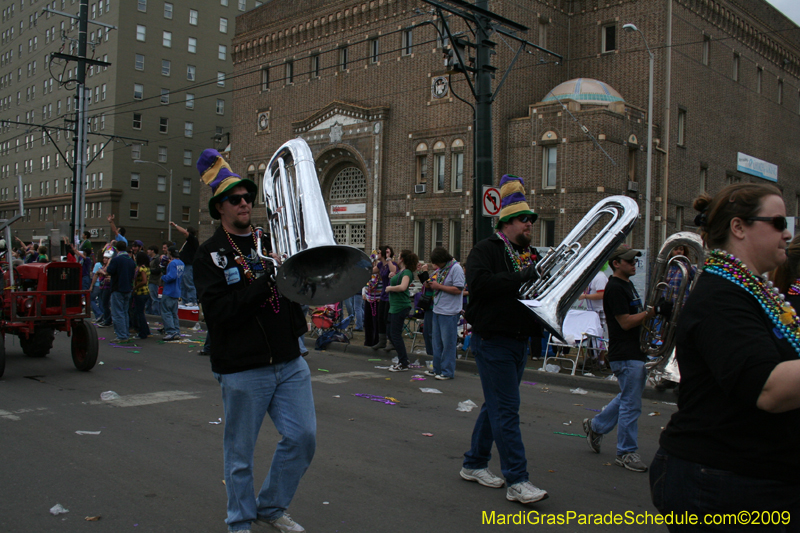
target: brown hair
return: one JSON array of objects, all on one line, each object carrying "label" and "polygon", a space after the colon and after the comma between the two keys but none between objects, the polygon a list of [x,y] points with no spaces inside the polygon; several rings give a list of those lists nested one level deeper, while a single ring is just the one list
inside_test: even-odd
[{"label": "brown hair", "polygon": [[787,294],[790,287],[799,278],[800,264],[800,235],[797,235],[791,242],[787,248],[787,260],[770,274],[769,278],[780,291],[783,295]]},{"label": "brown hair", "polygon": [[745,224],[750,225],[747,219],[756,216],[761,207],[762,199],[767,196],[774,195],[782,197],[780,190],[769,184],[737,183],[726,187],[713,197],[705,193],[696,198],[693,203],[693,208],[702,214],[696,219],[701,229],[701,235],[706,245],[711,248],[718,248],[728,242],[730,231],[730,223],[733,218],[741,218]]},{"label": "brown hair", "polygon": [[403,263],[406,269],[410,270],[412,272],[416,271],[419,263],[419,259],[417,255],[413,252],[409,250],[402,250],[400,254],[400,259]]}]

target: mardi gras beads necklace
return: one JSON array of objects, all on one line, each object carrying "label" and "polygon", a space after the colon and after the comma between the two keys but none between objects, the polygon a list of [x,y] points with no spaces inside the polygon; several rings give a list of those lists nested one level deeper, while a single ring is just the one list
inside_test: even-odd
[{"label": "mardi gras beads necklace", "polygon": [[709,255],[705,262],[704,272],[710,272],[726,279],[741,287],[754,296],[777,329],[800,355],[800,322],[795,311],[785,298],[771,282],[766,282],[751,272],[741,261],[731,254],[720,250],[714,250]]},{"label": "mardi gras beads necklace", "polygon": [[[234,258],[235,262],[242,267],[248,285],[255,281],[255,275],[244,255],[235,243],[228,232],[223,227],[229,243],[237,254]],[[273,284],[272,289],[272,295],[267,300],[270,304],[275,314],[278,314],[280,310],[280,303],[276,288]],[[256,249],[258,245],[255,235],[255,232],[251,226],[250,228]],[[258,258],[263,268],[266,272],[267,268],[262,258]],[[266,302],[261,304],[261,308],[266,306]]]},{"label": "mardi gras beads necklace", "polygon": [[498,232],[497,234],[505,244],[505,248],[513,266],[515,272],[518,272],[527,267],[533,264],[533,260],[535,254],[531,246],[526,247],[526,250],[521,254],[513,247],[508,239],[503,232]]},{"label": "mardi gras beads necklace", "polygon": [[788,291],[788,295],[790,295],[795,296],[800,295],[800,279],[798,279],[791,285]]}]

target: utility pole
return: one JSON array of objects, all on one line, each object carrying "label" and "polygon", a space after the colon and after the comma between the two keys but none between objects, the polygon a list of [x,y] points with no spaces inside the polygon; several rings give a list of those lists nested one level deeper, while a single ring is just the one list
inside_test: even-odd
[{"label": "utility pole", "polygon": [[[476,0],[475,5],[462,0],[423,0],[435,8],[447,37],[448,46],[445,63],[449,73],[463,72],[475,100],[473,132],[474,142],[473,233],[473,244],[493,234],[492,218],[482,216],[483,204],[483,187],[494,185],[492,117],[492,104],[522,51],[528,46],[558,58],[557,65],[562,60],[561,56],[518,37],[516,32],[527,32],[527,27],[488,11],[488,0]],[[491,39],[495,32],[521,43],[496,89],[491,86],[497,69],[490,63],[496,45]],[[475,42],[471,43],[461,36],[454,37],[444,16],[443,10],[456,15],[465,21],[475,36]],[[474,65],[466,58],[468,47],[475,49]]]}]

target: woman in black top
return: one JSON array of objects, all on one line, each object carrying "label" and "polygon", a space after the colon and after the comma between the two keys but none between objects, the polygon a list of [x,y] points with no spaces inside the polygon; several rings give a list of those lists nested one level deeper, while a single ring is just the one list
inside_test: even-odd
[{"label": "woman in black top", "polygon": [[[706,195],[695,200],[694,207],[701,213],[697,218],[705,244],[713,250],[707,254],[704,269],[679,318],[676,340],[677,358],[682,378],[677,409],[660,437],[660,447],[651,465],[650,481],[653,503],[664,516],[671,517],[670,531],[741,531],[744,524],[763,524],[753,530],[783,531],[800,531],[800,480],[800,323],[790,304],[760,276],[786,262],[786,244],[791,234],[786,230],[785,207],[778,188],[757,184],[737,184],[726,187],[713,199]],[[731,515],[725,521],[719,514]]]}]

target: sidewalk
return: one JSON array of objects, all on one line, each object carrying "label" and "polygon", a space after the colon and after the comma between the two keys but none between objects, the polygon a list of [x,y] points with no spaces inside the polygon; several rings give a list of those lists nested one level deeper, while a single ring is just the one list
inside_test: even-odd
[{"label": "sidewalk", "polygon": [[[615,394],[619,392],[618,382],[607,380],[609,373],[598,376],[571,375],[566,369],[556,373],[539,370],[544,362],[540,360],[529,360],[526,367],[524,380],[548,384]],[[364,345],[364,332],[354,332],[349,344],[336,342],[329,344],[327,348],[321,352],[314,349],[316,339],[307,335],[305,339],[306,345],[310,351],[310,355],[329,352],[339,354],[343,354],[357,358],[395,357],[396,351],[389,354],[383,350],[374,350]],[[415,351],[411,352],[411,340],[408,336],[404,336],[407,350],[411,361],[418,359],[422,365],[433,358],[425,353],[424,342],[420,334],[415,347]],[[643,393],[643,398],[658,401],[677,402],[677,397],[672,390],[663,391],[657,391],[648,383]],[[456,371],[477,374],[477,368],[472,354],[468,360],[464,358],[464,353],[459,350],[458,354],[462,356],[456,363]]]}]

